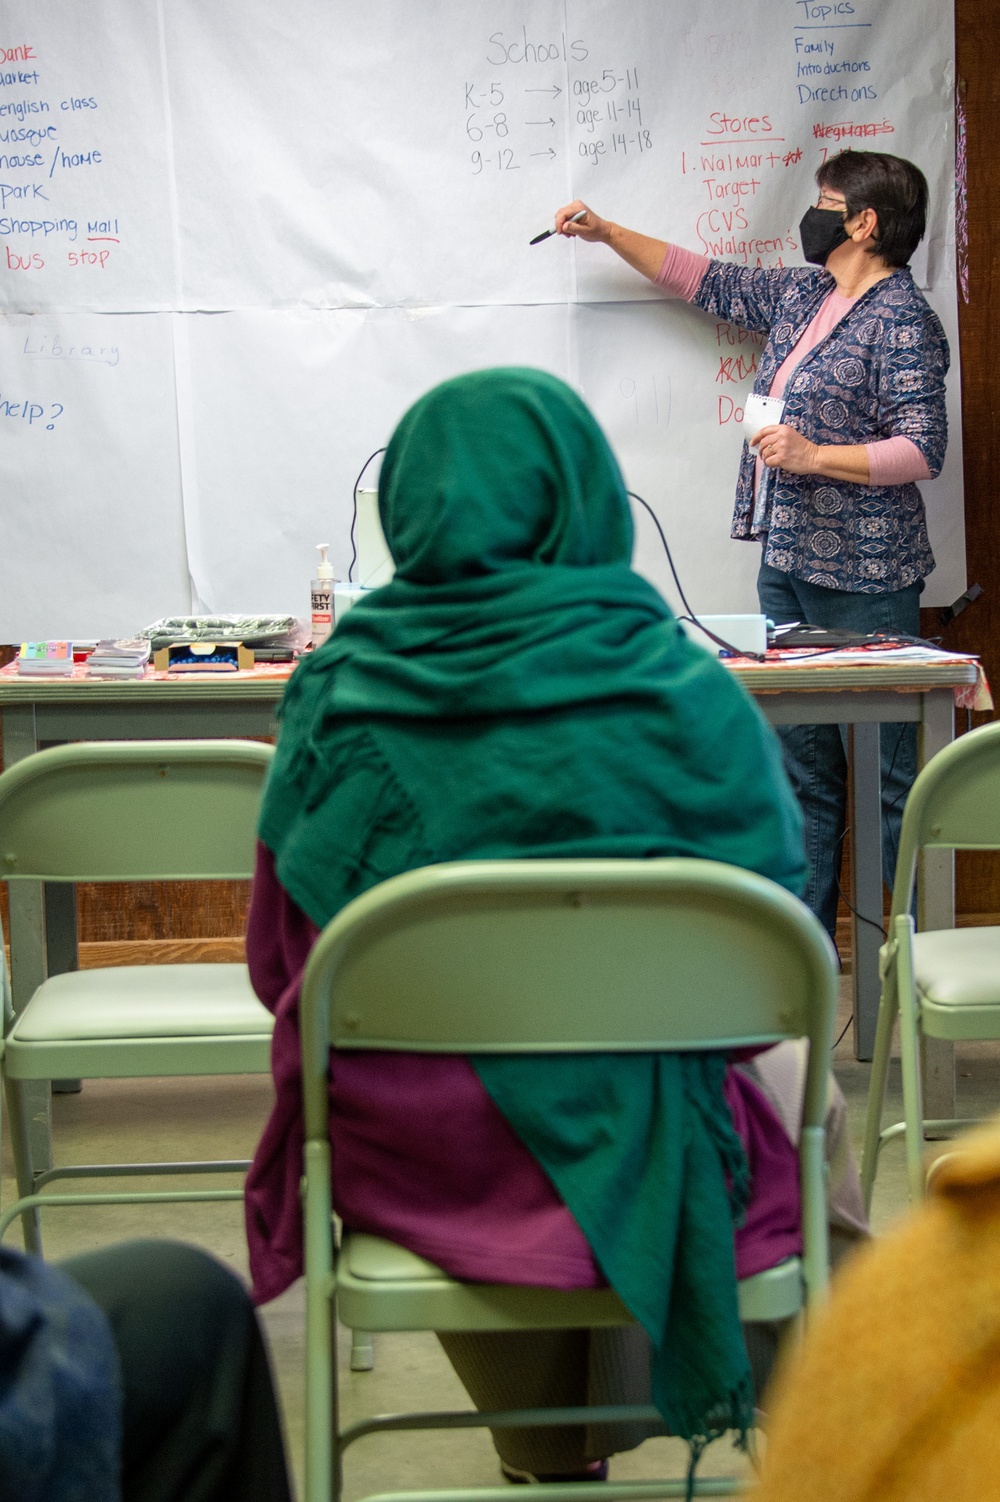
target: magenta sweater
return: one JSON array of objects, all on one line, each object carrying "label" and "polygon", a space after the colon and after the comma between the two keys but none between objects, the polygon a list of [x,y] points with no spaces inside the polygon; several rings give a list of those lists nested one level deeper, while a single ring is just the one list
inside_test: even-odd
[{"label": "magenta sweater", "polygon": [[[517,1138],[465,1057],[345,1051],[331,1053],[330,1122],[334,1208],[348,1227],[392,1239],[462,1279],[566,1288],[602,1287],[603,1280],[583,1233],[534,1158]],[[247,957],[254,990],[276,1017],[271,1061],[277,1097],[247,1178],[245,1208],[254,1296],[259,1303],[273,1299],[302,1274],[302,1219],[299,1186],[303,1168],[303,1129],[297,1008],[302,974],[317,931],[277,881],[271,851],[259,845],[247,930]],[[743,1072],[730,1068],[725,1093],[752,1172],[752,1198],[744,1223],[735,1233],[736,1275],[745,1278],[801,1251],[798,1155],[770,1101]]]}]

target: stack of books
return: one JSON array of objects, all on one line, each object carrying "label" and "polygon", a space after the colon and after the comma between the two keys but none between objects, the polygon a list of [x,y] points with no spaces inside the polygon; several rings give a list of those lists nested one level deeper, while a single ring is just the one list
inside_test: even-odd
[{"label": "stack of books", "polygon": [[151,643],[146,639],[136,638],[124,640],[104,639],[99,641],[87,660],[87,677],[106,679],[138,679],[144,676],[150,656]]},{"label": "stack of books", "polygon": [[17,659],[18,673],[29,676],[60,677],[70,677],[73,672],[73,656],[72,643],[67,641],[22,642]]}]

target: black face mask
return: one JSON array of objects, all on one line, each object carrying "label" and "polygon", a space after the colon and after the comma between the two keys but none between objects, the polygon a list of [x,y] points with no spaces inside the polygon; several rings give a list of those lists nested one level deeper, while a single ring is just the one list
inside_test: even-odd
[{"label": "black face mask", "polygon": [[844,216],[839,210],[821,209],[814,206],[808,209],[800,222],[800,232],[803,254],[808,263],[824,266],[832,251],[848,240],[849,236],[844,227]]}]

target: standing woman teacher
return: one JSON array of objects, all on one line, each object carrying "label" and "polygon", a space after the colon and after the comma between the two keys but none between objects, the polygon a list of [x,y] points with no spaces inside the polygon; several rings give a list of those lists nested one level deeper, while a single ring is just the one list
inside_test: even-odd
[{"label": "standing woman teacher", "polygon": [[[578,200],[557,211],[555,228],[565,236],[605,244],[667,293],[694,303],[712,316],[769,335],[758,362],[754,392],[784,399],[782,422],[763,427],[743,449],[731,536],[763,544],[758,589],[761,610],[778,624],[795,622],[862,632],[918,633],[921,583],[934,566],[918,482],[940,473],[947,441],[944,381],[950,358],[943,327],[912,279],[907,265],[925,231],[928,192],[924,176],[913,163],[884,153],[846,151],[827,160],[815,174],[820,196],[801,221],[802,252],[810,267],[758,269],[711,259],[605,221]],[[833,724],[781,727],[787,769],[803,808],[810,877],[805,899],[833,936],[836,924],[839,852],[846,824],[846,759],[843,732]],[[892,886],[902,807],[916,771],[916,726],[881,726],[884,875]]]}]

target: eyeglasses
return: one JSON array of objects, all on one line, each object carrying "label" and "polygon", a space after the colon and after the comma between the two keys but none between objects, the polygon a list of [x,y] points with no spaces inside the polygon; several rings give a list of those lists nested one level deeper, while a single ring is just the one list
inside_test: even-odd
[{"label": "eyeglasses", "polygon": [[846,214],[846,200],[842,198],[835,198],[824,192],[821,192],[815,206],[820,209],[834,210],[842,212]]}]

